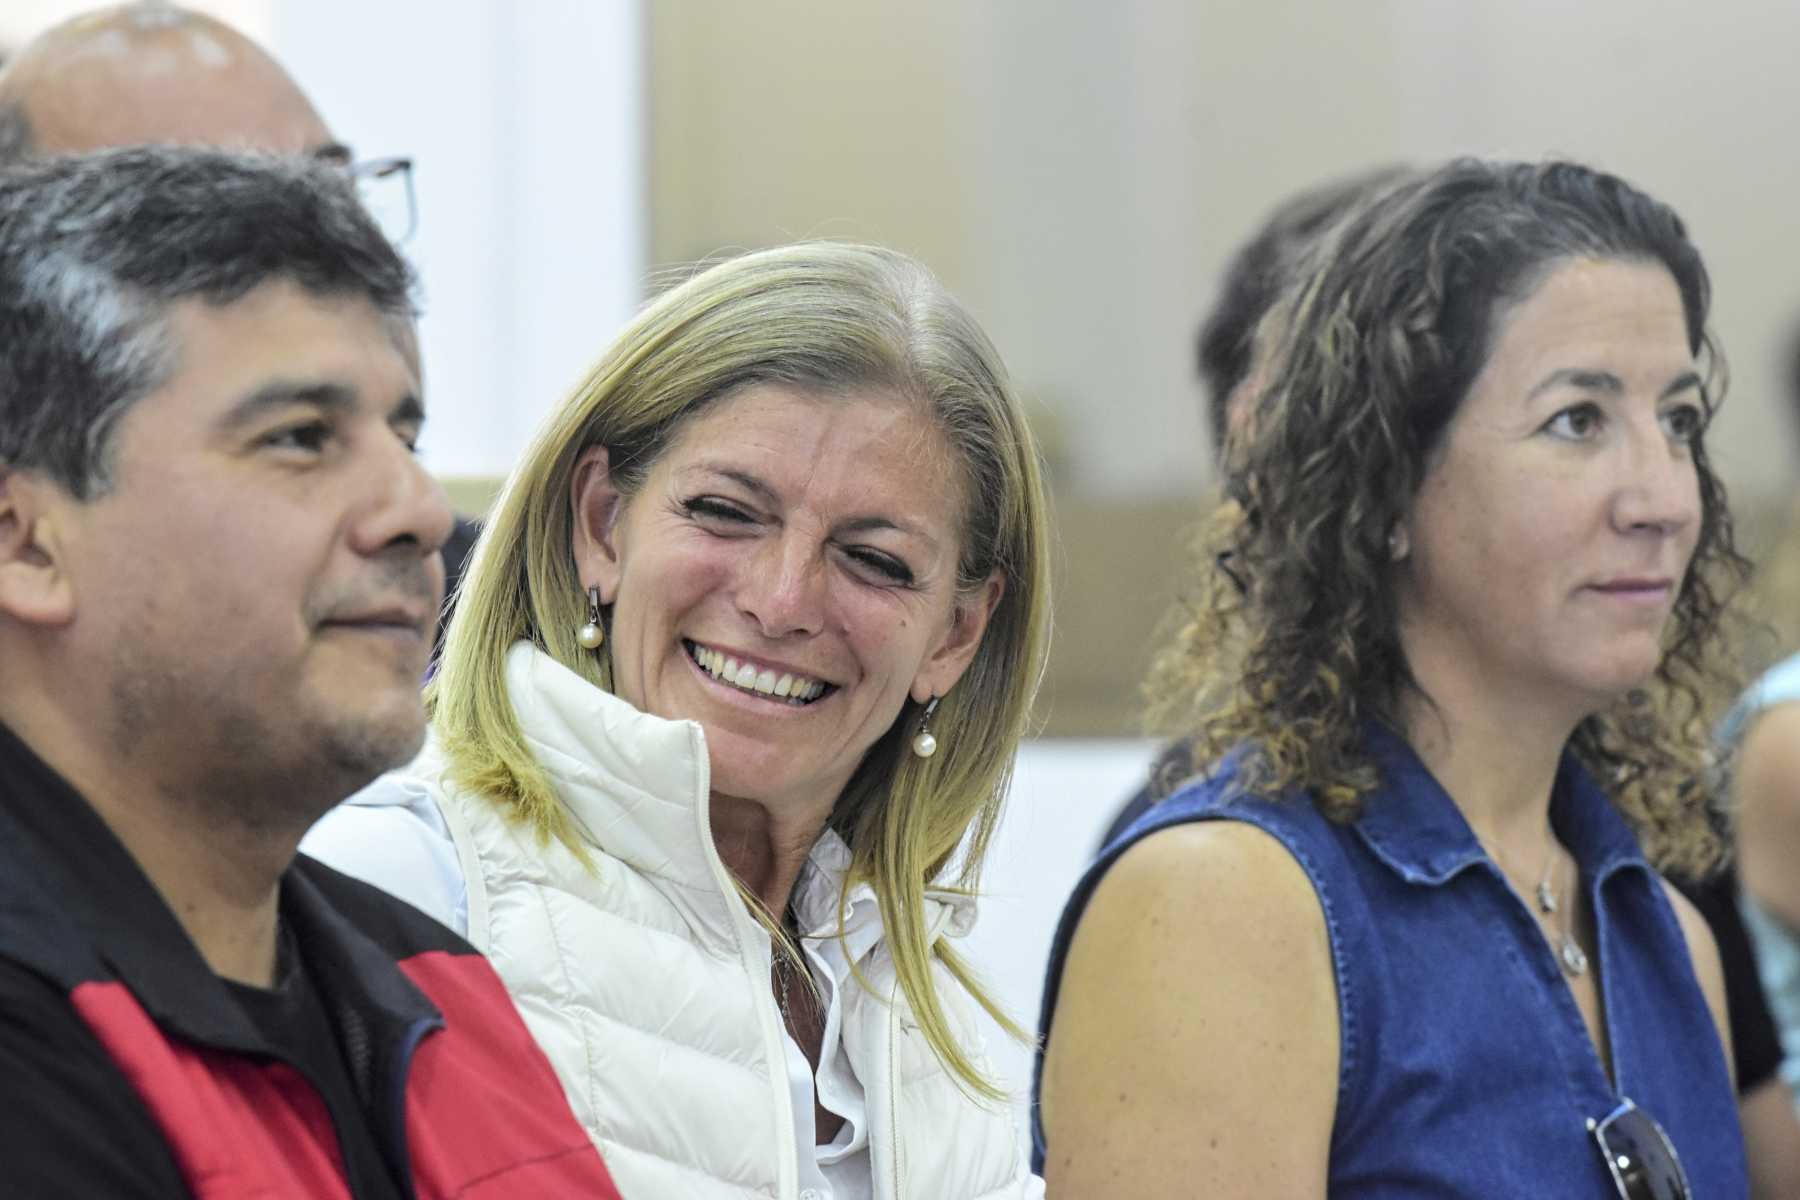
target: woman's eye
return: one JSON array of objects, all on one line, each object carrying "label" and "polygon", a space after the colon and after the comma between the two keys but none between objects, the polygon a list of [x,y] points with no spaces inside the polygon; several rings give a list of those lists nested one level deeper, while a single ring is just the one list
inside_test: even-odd
[{"label": "woman's eye", "polygon": [[1696,404],[1680,404],[1664,411],[1662,421],[1666,433],[1672,440],[1684,444],[1691,443],[1701,435],[1706,426],[1706,413]]},{"label": "woman's eye", "polygon": [[845,552],[857,564],[891,583],[910,586],[914,581],[914,575],[910,568],[898,559],[886,553],[865,548],[854,548]]},{"label": "woman's eye", "polygon": [[1574,405],[1559,412],[1545,425],[1545,430],[1553,435],[1570,440],[1586,440],[1595,434],[1602,424],[1603,416],[1598,406],[1590,402]]},{"label": "woman's eye", "polygon": [[745,524],[753,522],[755,518],[748,512],[732,503],[715,497],[703,496],[686,501],[683,507],[691,517],[737,524]]}]

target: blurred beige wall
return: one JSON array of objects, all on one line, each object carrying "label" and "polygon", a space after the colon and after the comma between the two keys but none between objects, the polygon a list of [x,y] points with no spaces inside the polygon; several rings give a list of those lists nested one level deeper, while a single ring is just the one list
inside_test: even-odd
[{"label": "blurred beige wall", "polygon": [[1054,450],[1064,551],[1058,644],[1045,699],[1051,732],[1127,730],[1155,616],[1171,595],[1176,533],[1209,481],[1191,339],[1226,256],[1276,199],[1321,177],[1389,160],[1431,161],[1456,152],[1576,156],[1617,171],[1675,205],[1689,221],[1715,275],[1716,321],[1732,362],[1732,398],[1716,428],[1715,455],[1753,529],[1785,495],[1794,473],[1790,432],[1772,399],[1779,334],[1800,312],[1800,260],[1792,245],[1800,172],[1789,129],[1799,107],[1800,6],[1780,0],[1367,0],[1351,6],[1311,0],[1122,0],[1102,5],[1019,0],[918,0],[908,6],[688,0],[652,5],[651,262],[663,264],[805,236],[872,238],[922,256],[968,302],[998,341]]},{"label": "blurred beige wall", "polygon": [[802,236],[872,237],[924,256],[985,319],[1023,384],[1052,410],[1071,450],[1068,482],[1090,494],[1134,497],[1194,489],[1203,452],[1190,366],[1190,338],[1226,254],[1277,197],[1326,175],[1388,160],[1429,161],[1454,152],[1575,155],[1618,171],[1675,204],[1689,219],[1717,277],[1719,325],[1731,352],[1737,397],[1719,427],[1721,456],[1736,483],[1763,494],[1786,485],[1786,445],[1767,434],[1774,338],[1800,295],[1800,271],[1788,247],[1800,170],[1788,128],[1800,105],[1800,75],[1789,63],[1800,38],[1800,6],[1781,0],[1720,0],[1710,5],[1623,0],[1375,0],[1344,6],[1308,0],[1126,0],[1106,5],[1014,0],[921,0],[908,6],[686,0],[652,6],[652,262],[665,263]]}]

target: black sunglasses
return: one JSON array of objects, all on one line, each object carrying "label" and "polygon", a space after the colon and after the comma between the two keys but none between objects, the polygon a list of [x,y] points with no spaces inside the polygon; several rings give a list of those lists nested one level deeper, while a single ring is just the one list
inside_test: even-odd
[{"label": "black sunglasses", "polygon": [[1598,1121],[1590,1119],[1586,1126],[1593,1135],[1622,1200],[1692,1200],[1692,1192],[1676,1151],[1662,1128],[1629,1099],[1624,1099],[1609,1115]]}]

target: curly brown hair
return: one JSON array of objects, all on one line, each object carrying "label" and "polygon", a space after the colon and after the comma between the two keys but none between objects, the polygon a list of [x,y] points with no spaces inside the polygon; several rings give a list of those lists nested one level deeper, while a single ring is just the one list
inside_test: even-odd
[{"label": "curly brown hair", "polygon": [[[1616,177],[1572,162],[1508,163],[1463,159],[1403,183],[1351,218],[1318,246],[1315,261],[1272,317],[1265,385],[1228,456],[1228,498],[1196,538],[1197,578],[1176,611],[1172,640],[1156,661],[1148,688],[1154,727],[1191,739],[1195,764],[1219,764],[1236,748],[1235,787],[1257,796],[1305,793],[1333,821],[1353,820],[1378,779],[1363,744],[1367,721],[1402,729],[1402,701],[1424,695],[1402,653],[1387,534],[1407,513],[1447,427],[1488,356],[1498,319],[1562,263],[1577,257],[1657,263],[1667,268],[1679,288],[1690,350],[1703,364],[1708,416],[1723,399],[1724,363],[1706,326],[1711,286],[1702,261],[1675,212]],[[1702,507],[1697,547],[1676,598],[1662,660],[1649,683],[1581,722],[1570,745],[1613,799],[1658,867],[1699,876],[1723,857],[1722,826],[1706,789],[1709,700],[1725,693],[1724,605],[1750,565],[1736,550],[1724,489],[1698,436],[1691,445]]]}]

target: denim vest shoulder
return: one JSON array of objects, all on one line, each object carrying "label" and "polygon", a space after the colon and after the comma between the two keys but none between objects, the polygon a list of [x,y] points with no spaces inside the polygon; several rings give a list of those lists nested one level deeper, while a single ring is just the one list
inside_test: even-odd
[{"label": "denim vest shoulder", "polygon": [[[1735,1200],[1748,1194],[1743,1149],[1725,1055],[1667,897],[1624,821],[1571,755],[1562,764],[1552,801],[1552,823],[1577,860],[1596,919],[1596,951],[1617,1084],[1608,1079],[1561,969],[1534,916],[1482,849],[1456,806],[1403,741],[1383,730],[1370,730],[1368,745],[1381,779],[1356,822],[1334,825],[1305,796],[1271,800],[1235,796],[1230,765],[1156,806],[1104,850],[1075,888],[1054,940],[1040,1019],[1041,1046],[1051,1032],[1062,968],[1076,925],[1101,877],[1129,847],[1162,828],[1203,820],[1241,820],[1265,830],[1292,854],[1313,885],[1326,923],[1339,1001],[1340,1064],[1329,1174],[1330,1196],[1366,1198],[1539,1196],[1607,1198],[1617,1195],[1586,1126],[1628,1097],[1663,1124],[1701,1197]],[[1046,1145],[1033,1107],[1034,1159],[1041,1168]],[[1041,1049],[1033,1089],[1041,1086]]]}]

